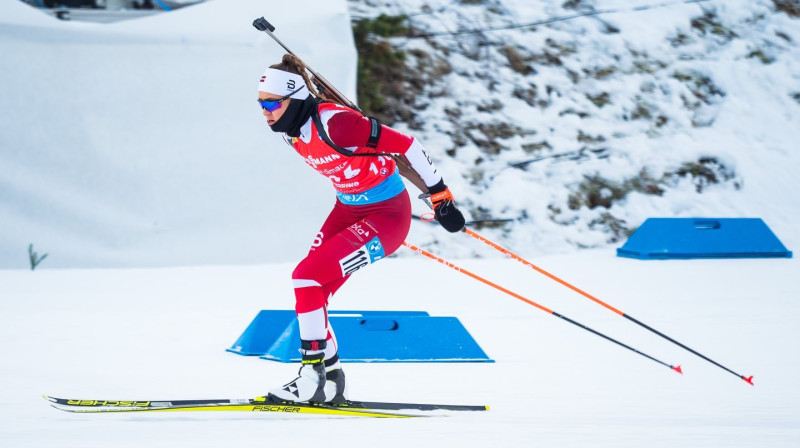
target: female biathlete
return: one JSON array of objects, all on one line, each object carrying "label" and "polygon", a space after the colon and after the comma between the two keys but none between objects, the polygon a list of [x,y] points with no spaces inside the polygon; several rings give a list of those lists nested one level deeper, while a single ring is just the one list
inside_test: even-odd
[{"label": "female biathlete", "polygon": [[259,83],[259,103],[272,131],[280,133],[309,166],[332,181],[337,197],[333,209],[316,236],[308,254],[297,266],[292,274],[301,342],[302,364],[297,378],[269,392],[280,400],[317,403],[330,402],[338,403],[347,400],[344,374],[338,359],[336,340],[327,315],[328,300],[353,273],[391,254],[400,247],[408,233],[411,219],[410,200],[392,154],[403,155],[427,186],[438,222],[450,232],[460,231],[464,225],[463,214],[456,208],[452,195],[417,139],[378,124],[354,110],[322,98],[309,79],[302,61],[287,53],[280,63],[267,68]]}]

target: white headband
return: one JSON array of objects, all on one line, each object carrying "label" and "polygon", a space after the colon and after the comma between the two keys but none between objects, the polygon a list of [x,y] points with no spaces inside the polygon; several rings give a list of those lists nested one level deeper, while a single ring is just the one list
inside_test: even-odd
[{"label": "white headband", "polygon": [[305,99],[309,94],[308,90],[300,88],[305,86],[305,81],[301,75],[271,68],[267,68],[260,80],[258,89],[259,91],[281,96],[282,97],[294,92],[289,98]]}]

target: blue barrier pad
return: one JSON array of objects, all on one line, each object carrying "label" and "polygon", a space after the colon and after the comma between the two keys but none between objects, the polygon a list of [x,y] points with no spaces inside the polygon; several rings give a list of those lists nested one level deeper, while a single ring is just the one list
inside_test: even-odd
[{"label": "blue barrier pad", "polygon": [[[478,345],[456,317],[433,317],[422,311],[329,311],[329,319],[335,332],[339,348],[339,357],[344,362],[493,362]],[[294,310],[262,310],[228,351],[242,355],[257,355],[264,359],[286,362],[300,362],[300,344],[299,329]]]},{"label": "blue barrier pad", "polygon": [[642,259],[733,258],[792,258],[792,252],[787,249],[760,218],[649,218],[643,223],[617,252],[617,256]]}]

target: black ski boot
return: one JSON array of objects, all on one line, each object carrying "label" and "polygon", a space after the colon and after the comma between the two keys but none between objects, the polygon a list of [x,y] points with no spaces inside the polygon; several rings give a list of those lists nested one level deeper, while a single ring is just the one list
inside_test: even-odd
[{"label": "black ski boot", "polygon": [[345,374],[340,366],[326,372],[326,382],[324,390],[327,403],[338,404],[344,404],[347,400],[346,393]]}]

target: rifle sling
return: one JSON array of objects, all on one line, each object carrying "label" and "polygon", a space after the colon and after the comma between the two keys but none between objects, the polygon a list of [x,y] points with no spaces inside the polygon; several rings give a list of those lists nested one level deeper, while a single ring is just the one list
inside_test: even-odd
[{"label": "rifle sling", "polygon": [[[331,140],[322,123],[319,113],[318,107],[314,107],[312,114],[312,119],[319,135],[327,144],[339,153],[347,157],[367,157],[386,156],[391,157],[395,160],[401,175],[414,184],[418,189],[424,193],[428,194],[428,189],[421,177],[413,168],[407,158],[401,154],[379,153],[358,154],[337,145]],[[367,145],[370,149],[377,147],[378,139],[380,138],[381,130],[380,122],[374,117],[366,117],[370,120],[371,128],[370,138]]]}]

